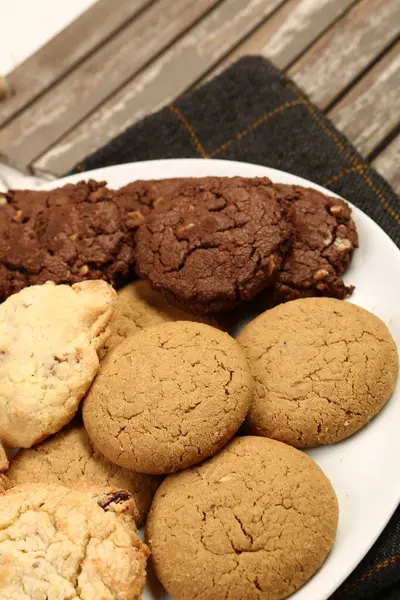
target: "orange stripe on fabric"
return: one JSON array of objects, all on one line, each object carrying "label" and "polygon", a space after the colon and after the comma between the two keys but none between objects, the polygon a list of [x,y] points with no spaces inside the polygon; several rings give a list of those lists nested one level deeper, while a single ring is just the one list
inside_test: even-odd
[{"label": "orange stripe on fabric", "polygon": [[294,101],[289,101],[265,114],[260,117],[246,128],[224,143],[215,150],[209,154],[210,158],[214,157],[236,141],[240,139],[254,130],[263,123],[274,116],[282,112],[287,109],[300,104],[300,100],[292,100]]},{"label": "orange stripe on fabric", "polygon": [[334,594],[333,598],[337,598],[343,595],[348,591],[357,587],[373,575],[388,567],[396,564],[400,559],[400,555],[394,555],[389,559],[385,560],[380,563],[378,563],[366,572],[361,575],[356,581],[351,584],[345,585],[342,590]]},{"label": "orange stripe on fabric", "polygon": [[182,123],[192,139],[193,142],[198,151],[203,158],[209,158],[192,126],[184,116],[180,109],[174,105],[170,104],[168,107],[178,118]]},{"label": "orange stripe on fabric", "polygon": [[392,207],[383,195],[377,188],[370,177],[361,169],[359,164],[355,158],[344,150],[344,144],[333,131],[329,130],[328,128],[311,105],[300,93],[297,88],[289,83],[288,86],[297,96],[313,117],[316,122],[334,142],[343,155],[345,155],[355,168],[355,171],[358,172],[367,184],[375,193],[381,203],[398,224],[400,224],[400,217]]}]

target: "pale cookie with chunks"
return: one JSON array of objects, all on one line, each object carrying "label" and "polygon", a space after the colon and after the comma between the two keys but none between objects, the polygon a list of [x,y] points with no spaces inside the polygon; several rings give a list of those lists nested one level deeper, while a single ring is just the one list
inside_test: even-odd
[{"label": "pale cookie with chunks", "polygon": [[69,286],[50,283],[25,289],[7,299],[0,307],[0,438],[7,447],[30,447],[59,430],[70,421],[91,384],[99,368],[99,358],[97,353],[104,344],[109,334],[108,325],[113,315],[116,297],[115,291],[105,281],[86,281]]},{"label": "pale cookie with chunks", "polygon": [[247,420],[248,427],[252,433],[277,439],[297,447],[309,447],[338,442],[348,437],[363,427],[382,409],[394,390],[398,373],[398,358],[396,345],[386,325],[375,315],[353,304],[329,298],[308,298],[290,302],[267,311],[255,319],[239,334],[238,339],[243,348],[254,378],[254,398]]},{"label": "pale cookie with chunks", "polygon": [[204,324],[180,321],[151,328],[131,337],[114,349],[102,366],[97,377],[84,402],[82,411],[85,427],[95,446],[111,461],[125,468],[152,474],[161,474],[176,471],[197,463],[219,451],[240,427],[248,411],[252,396],[252,380],[248,366],[239,344],[227,334]]},{"label": "pale cookie with chunks", "polygon": [[107,505],[103,507],[87,494],[60,486],[46,487],[28,485],[14,488],[0,497],[0,597],[5,600],[23,600],[52,597],[62,600],[78,599],[87,600],[139,600],[145,584],[148,549],[141,542],[132,526],[120,516],[115,508],[117,501],[111,499],[111,511]]},{"label": "pale cookie with chunks", "polygon": [[66,428],[33,448],[21,450],[13,460],[7,473],[10,486],[33,483],[65,485],[69,487],[94,486],[101,490],[109,487],[125,489],[131,494],[136,505],[138,514],[136,520],[138,526],[145,520],[153,496],[159,484],[158,478],[134,472],[117,466],[110,462],[94,448],[83,426],[78,422],[73,422]]},{"label": "pale cookie with chunks", "polygon": [[217,321],[211,317],[201,317],[190,314],[169,303],[161,294],[152,289],[149,283],[143,280],[137,280],[118,291],[115,313],[110,325],[111,334],[100,354],[101,358],[127,338],[147,328],[166,322],[182,320],[202,322],[217,326]]},{"label": "pale cookie with chunks", "polygon": [[322,565],[334,543],[338,519],[338,505],[335,493],[329,480],[315,462],[305,454],[280,442],[258,437],[240,437],[231,442],[221,453],[199,466],[166,478],[156,493],[148,518],[146,536],[156,574],[168,592],[177,600],[219,600],[224,597],[233,600],[282,600],[304,585]]},{"label": "pale cookie with chunks", "polygon": [[0,473],[5,471],[8,469],[9,465],[9,461],[6,453],[3,447],[0,442]]}]

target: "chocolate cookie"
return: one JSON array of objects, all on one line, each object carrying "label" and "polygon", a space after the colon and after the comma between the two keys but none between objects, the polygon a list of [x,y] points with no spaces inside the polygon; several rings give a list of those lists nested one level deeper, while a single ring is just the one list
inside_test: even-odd
[{"label": "chocolate cookie", "polygon": [[262,296],[264,300],[273,305],[303,297],[318,296],[329,296],[342,299],[352,293],[354,286],[346,286],[340,276],[351,262],[354,249],[358,247],[358,237],[355,225],[351,217],[351,209],[343,200],[325,195],[313,189],[287,185],[273,184],[273,188],[278,197],[290,202],[293,207],[293,222],[296,232],[292,248],[284,260],[278,275],[276,284]]},{"label": "chocolate cookie", "polygon": [[166,478],[156,493],[148,518],[146,536],[157,575],[168,592],[177,600],[222,600],[282,600],[300,588],[321,566],[333,546],[338,520],[338,505],[334,490],[328,479],[314,461],[305,454],[282,443],[257,437],[242,437],[234,440],[219,454],[201,465]]},{"label": "chocolate cookie", "polygon": [[144,473],[161,474],[176,471],[197,463],[220,450],[240,427],[249,409],[252,396],[252,379],[242,351],[238,343],[227,334],[207,325],[193,322],[180,321],[158,325],[138,333],[116,347],[102,364],[99,374],[85,399],[82,412],[85,427],[95,447],[111,461],[125,468]]},{"label": "chocolate cookie", "polygon": [[177,180],[154,182],[135,182],[119,190],[109,190],[104,183],[91,180],[68,185],[51,191],[14,190],[3,196],[8,204],[0,204],[0,301],[26,286],[50,281],[69,284],[87,279],[105,279],[118,288],[134,276],[134,232],[154,203],[164,194],[176,188]]},{"label": "chocolate cookie", "polygon": [[277,439],[297,447],[310,447],[337,442],[348,437],[363,427],[382,409],[394,390],[398,373],[398,359],[396,345],[385,323],[371,313],[353,304],[330,298],[305,298],[286,303],[266,311],[246,326],[237,338],[244,350],[255,382],[252,406],[247,419],[247,425],[252,433]]},{"label": "chocolate cookie", "polygon": [[290,247],[293,233],[288,203],[270,192],[270,181],[265,178],[224,178],[210,177],[188,182],[156,205],[146,221],[139,227],[136,238],[136,267],[139,275],[149,280],[155,289],[159,290],[186,310],[199,313],[216,312],[231,308],[243,301],[252,299],[256,294],[274,283],[283,259]]}]

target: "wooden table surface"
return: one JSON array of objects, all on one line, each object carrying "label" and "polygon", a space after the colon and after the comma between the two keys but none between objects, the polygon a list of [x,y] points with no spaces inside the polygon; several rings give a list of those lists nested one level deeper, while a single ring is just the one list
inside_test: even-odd
[{"label": "wooden table surface", "polygon": [[192,87],[213,76],[242,55],[261,54],[285,71],[333,121],[336,125],[391,184],[400,193],[400,0],[98,0],[65,29],[8,75],[7,82],[14,94],[0,100],[0,159],[27,172],[53,177],[62,175],[82,158],[105,143],[139,118],[158,109]]}]

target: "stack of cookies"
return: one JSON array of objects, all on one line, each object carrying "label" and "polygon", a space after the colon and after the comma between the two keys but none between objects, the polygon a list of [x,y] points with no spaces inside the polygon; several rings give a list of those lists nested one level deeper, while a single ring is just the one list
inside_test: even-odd
[{"label": "stack of cookies", "polygon": [[[388,401],[396,383],[398,364],[397,348],[385,324],[377,316],[341,300],[353,291],[340,279],[357,244],[357,233],[347,203],[304,188],[272,184],[268,179],[206,178],[135,182],[119,190],[109,190],[104,183],[84,182],[49,192],[9,192],[0,225],[0,333],[0,438],[8,448],[22,448],[10,463],[0,447],[0,592],[1,598],[35,598],[129,600],[140,598],[146,581],[146,562],[149,556],[160,582],[176,600],[210,600],[228,597],[232,600],[283,600],[306,583],[322,565],[334,543],[338,519],[338,501],[326,474],[301,449],[341,441],[366,425]],[[234,338],[227,333],[224,312],[255,299],[259,314]],[[145,523],[146,545],[138,538],[137,528]],[[134,270],[144,279],[132,281]]]}]

